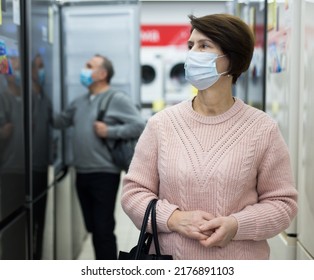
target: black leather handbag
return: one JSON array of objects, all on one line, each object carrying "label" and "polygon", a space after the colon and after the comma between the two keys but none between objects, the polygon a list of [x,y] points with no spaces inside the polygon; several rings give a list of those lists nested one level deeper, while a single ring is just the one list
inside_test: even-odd
[{"label": "black leather handbag", "polygon": [[[139,238],[138,243],[135,247],[132,248],[130,252],[126,252],[120,251],[118,259],[121,260],[171,260],[174,258],[170,255],[161,255],[160,250],[157,232],[156,213],[156,207],[157,199],[153,199],[148,205],[144,216],[142,224]],[[146,232],[149,216],[151,213],[151,218],[152,228],[153,234]],[[149,254],[150,247],[153,239],[155,247],[156,254]]]}]

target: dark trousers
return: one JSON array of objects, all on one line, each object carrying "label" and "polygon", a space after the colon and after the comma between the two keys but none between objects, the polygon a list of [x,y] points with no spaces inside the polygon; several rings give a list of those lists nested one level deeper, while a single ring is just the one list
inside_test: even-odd
[{"label": "dark trousers", "polygon": [[117,259],[117,249],[116,238],[114,234],[115,222],[114,213],[116,198],[120,181],[120,174],[104,173],[92,173],[86,174],[81,173],[77,174],[76,183],[78,195],[82,210],[86,228],[92,234],[92,238],[96,259],[103,260],[112,260]]}]

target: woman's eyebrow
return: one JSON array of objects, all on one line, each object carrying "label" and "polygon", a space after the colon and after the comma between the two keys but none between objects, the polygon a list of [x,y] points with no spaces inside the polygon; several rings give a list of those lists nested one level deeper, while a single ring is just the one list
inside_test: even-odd
[{"label": "woman's eyebrow", "polygon": [[[213,43],[212,40],[208,39],[198,39],[200,40],[196,40],[197,43],[202,42],[200,43],[205,42]],[[195,41],[190,41],[192,40],[188,40],[187,43],[188,44],[194,44]]]}]

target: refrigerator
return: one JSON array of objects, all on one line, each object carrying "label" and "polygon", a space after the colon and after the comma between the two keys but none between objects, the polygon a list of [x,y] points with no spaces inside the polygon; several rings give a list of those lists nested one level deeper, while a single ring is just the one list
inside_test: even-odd
[{"label": "refrigerator", "polygon": [[58,8],[52,1],[37,1],[1,0],[1,13],[0,35],[1,51],[1,64],[8,67],[1,72],[0,83],[0,107],[1,145],[0,178],[0,209],[0,259],[54,259],[56,254],[55,243],[55,189],[56,179],[63,169],[62,150],[62,132],[53,130],[51,123],[51,114],[53,110],[61,110],[61,104],[59,58],[60,46],[58,40]]},{"label": "refrigerator", "polygon": [[32,253],[30,257],[34,259],[75,259],[81,248],[86,232],[84,228],[82,217],[78,204],[78,199],[74,188],[70,169],[65,160],[66,151],[65,138],[65,131],[55,129],[52,124],[53,113],[61,113],[64,107],[64,98],[62,88],[62,79],[63,67],[61,55],[63,47],[61,37],[61,7],[59,1],[43,0],[33,0],[27,2],[26,10],[28,42],[27,55],[29,74],[27,78],[30,82],[29,89],[29,104],[30,112],[28,116],[30,124],[30,170],[31,186],[27,201],[30,211],[30,226],[28,243]]},{"label": "refrigerator", "polygon": [[[132,0],[123,2],[111,1],[66,1],[58,2],[58,7],[60,18],[60,63],[62,108],[66,108],[74,98],[86,93],[86,89],[80,84],[80,70],[85,67],[86,61],[96,54],[102,54],[112,60],[115,70],[115,74],[111,82],[111,86],[128,94],[136,105],[140,104],[139,78],[140,74],[139,53],[140,42],[139,27],[139,2]],[[82,215],[75,188],[75,169],[72,164],[72,132],[70,128],[64,131],[63,146],[64,151],[63,160],[66,172],[56,180],[55,196],[56,202],[56,215],[55,219],[56,231],[56,259],[72,259],[78,257],[83,241],[87,234],[83,222]]]},{"label": "refrigerator", "polygon": [[30,170],[31,186],[27,202],[31,213],[29,237],[29,242],[32,254],[31,259],[52,259],[56,258],[55,239],[56,226],[55,221],[55,208],[57,203],[55,199],[55,194],[56,180],[63,171],[62,146],[62,131],[55,130],[52,126],[52,111],[61,111],[60,72],[60,61],[59,57],[60,53],[59,32],[59,14],[57,6],[53,1],[45,1],[32,0],[27,2],[25,11],[27,20],[27,34],[29,39],[27,49],[26,48],[29,73],[27,78],[29,81],[29,105],[30,111],[28,116],[30,124]]},{"label": "refrigerator", "polygon": [[28,227],[30,212],[26,205],[27,195],[27,190],[29,189],[25,151],[26,149],[25,134],[28,124],[24,122],[25,109],[26,103],[26,94],[23,90],[23,77],[25,64],[23,50],[24,46],[25,29],[21,22],[21,15],[17,9],[13,9],[13,5],[12,1],[2,1],[1,10],[0,33],[0,259],[26,259],[29,255],[29,249],[27,237]]},{"label": "refrigerator", "polygon": [[290,152],[294,176],[298,193],[298,214],[289,228],[269,241],[271,246],[273,259],[313,259],[314,253],[314,196],[313,173],[314,151],[312,145],[314,136],[313,131],[313,113],[311,108],[314,104],[314,100],[312,96],[313,78],[314,22],[313,18],[314,2],[307,0],[295,1],[268,1],[267,80],[266,98],[267,102],[267,112],[277,120]]},{"label": "refrigerator", "polygon": [[247,0],[245,1],[233,0],[233,13],[238,16],[247,23],[255,37],[255,45],[252,59],[248,70],[240,76],[234,88],[234,95],[238,97],[248,104],[262,110],[265,110],[265,81],[266,45],[266,0]]},{"label": "refrigerator", "polygon": [[[299,1],[268,1],[267,8],[268,17],[267,28],[267,53],[266,76],[266,112],[276,120],[287,145],[288,145],[293,170],[294,178],[296,185],[298,180],[298,133],[299,127],[298,123],[299,105],[299,71],[300,64],[299,60],[300,54],[300,5]],[[296,259],[296,241],[297,229],[296,220],[295,218],[290,227],[280,234],[269,240],[271,251],[271,259]]]},{"label": "refrigerator", "polygon": [[300,59],[300,89],[298,94],[300,98],[299,109],[299,151],[298,172],[299,210],[297,218],[297,259],[306,260],[314,260],[314,178],[313,174],[314,154],[313,144],[314,136],[314,115],[313,110],[314,102],[313,91],[314,83],[313,79],[314,67],[314,20],[313,16],[314,8],[314,1],[304,0],[300,2],[301,15],[301,33],[300,48],[301,52]]},{"label": "refrigerator", "polygon": [[[28,2],[27,14],[30,40],[28,51],[30,74],[30,99],[31,115],[30,119],[31,125],[31,180],[31,192],[29,196],[29,207],[31,211],[31,229],[29,233],[30,238],[29,242],[33,252],[32,259],[74,259],[72,228],[72,212],[80,212],[72,209],[71,181],[63,179],[68,176],[69,170],[64,160],[65,158],[64,131],[53,128],[52,122],[53,114],[62,112],[63,106],[63,100],[61,87],[62,73],[60,26],[60,10],[58,2],[46,0],[33,0]],[[66,224],[61,222],[67,217]],[[77,225],[83,227],[82,222]],[[84,237],[81,236],[81,243]]]},{"label": "refrigerator", "polygon": [[[56,190],[68,170],[64,160],[64,132],[52,128],[52,112],[60,112],[62,108],[61,73],[60,13],[58,1],[40,0],[21,1],[17,0],[1,0],[0,27],[1,68],[0,81],[0,255],[0,259],[56,259],[60,257],[61,245],[57,246],[63,239],[62,230],[56,210],[64,205],[71,205],[69,212],[62,215],[71,216],[71,220],[81,213],[73,208],[77,199],[74,193],[66,199],[60,199],[60,194]],[[82,244],[82,235],[78,245],[74,237],[67,240],[70,244],[75,242],[77,252]],[[73,246],[70,247],[69,258],[74,258]],[[71,189],[70,182],[66,182],[63,189]],[[83,228],[83,224],[76,219],[76,226]],[[73,230],[68,225],[68,231]]]},{"label": "refrigerator", "polygon": [[72,165],[71,142],[71,130],[60,130],[54,129],[52,120],[53,114],[59,114],[77,96],[86,92],[80,84],[79,79],[80,69],[84,67],[86,60],[96,53],[104,54],[112,60],[116,71],[112,82],[112,86],[125,92],[130,95],[135,104],[140,104],[139,21],[139,1],[105,1],[1,0],[0,17],[0,259],[77,259],[87,233],[84,226],[82,215],[75,188],[75,169]]},{"label": "refrigerator", "polygon": [[[80,84],[80,72],[90,58],[96,54],[104,55],[112,61],[115,73],[111,81],[111,86],[128,94],[136,105],[140,106],[140,71],[139,54],[140,46],[139,1],[129,0],[131,1],[63,1],[58,4],[60,16],[61,64],[61,87],[63,108],[67,107],[75,98],[86,93],[86,88]],[[65,152],[64,159],[68,171],[56,185],[56,199],[58,206],[56,210],[56,219],[57,259],[71,259],[77,256],[86,233],[82,218],[80,206],[76,198],[75,183],[75,169],[72,164],[73,157],[72,152],[72,132],[70,128],[65,131],[64,148]],[[66,202],[70,199],[70,204]]]}]

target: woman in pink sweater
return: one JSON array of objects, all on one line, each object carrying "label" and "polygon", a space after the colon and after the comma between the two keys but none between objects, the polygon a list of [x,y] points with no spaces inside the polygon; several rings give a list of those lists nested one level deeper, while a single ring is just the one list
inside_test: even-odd
[{"label": "woman in pink sweater", "polygon": [[294,185],[291,166],[287,147],[276,123],[264,112],[249,106],[239,99],[232,97],[232,85],[242,73],[248,69],[254,49],[254,38],[248,26],[237,17],[224,14],[216,14],[198,18],[190,16],[192,28],[188,44],[190,50],[187,55],[185,66],[187,80],[199,90],[196,97],[163,110],[150,118],[137,146],[129,171],[125,177],[122,198],[123,209],[139,229],[147,205],[151,199],[158,198],[157,209],[157,223],[162,254],[170,254],[176,259],[269,259],[269,247],[266,240],[278,234],[287,228],[297,213],[297,193]]}]

